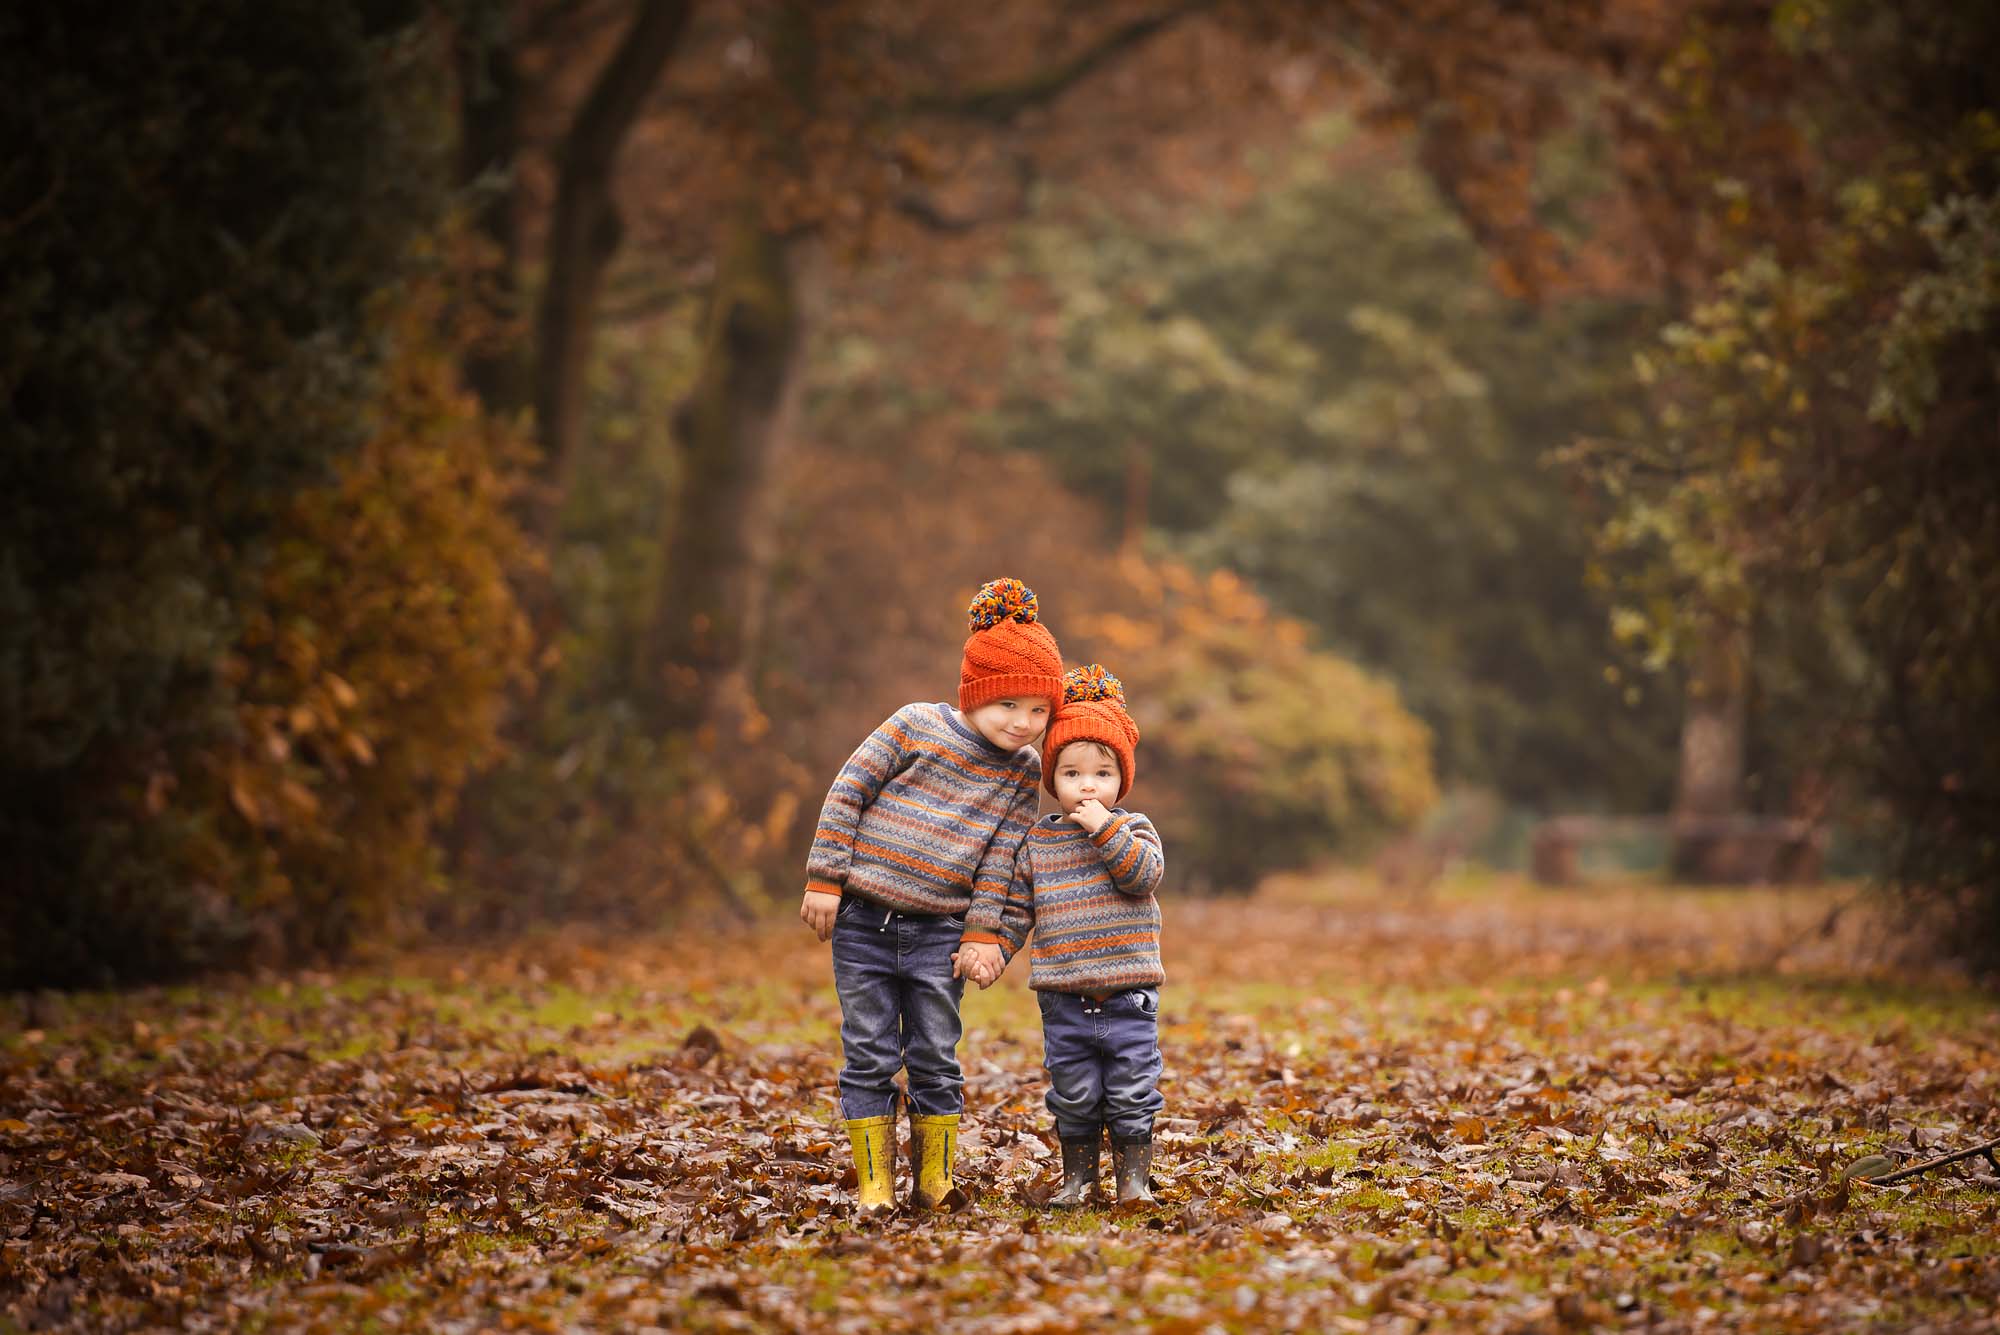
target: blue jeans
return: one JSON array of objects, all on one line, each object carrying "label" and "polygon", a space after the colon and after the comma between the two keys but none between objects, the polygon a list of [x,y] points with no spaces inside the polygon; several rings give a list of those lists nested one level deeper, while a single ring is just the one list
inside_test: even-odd
[{"label": "blue jeans", "polygon": [[966,980],[953,977],[951,958],[966,927],[962,917],[904,913],[849,894],[842,899],[831,941],[836,990],[842,1011],[841,1037],[845,1061],[838,1080],[844,1117],[856,1120],[895,1112],[895,1073],[906,1069],[909,1099],[919,1115],[958,1114],[963,1110],[963,1077],[955,1051],[963,1030],[959,1010]]},{"label": "blue jeans", "polygon": [[1147,987],[1122,991],[1100,1002],[1082,996],[1046,991],[1038,993],[1044,1028],[1045,1066],[1052,1084],[1045,1100],[1062,1138],[1096,1138],[1100,1126],[1109,1126],[1114,1141],[1150,1140],[1154,1119],[1165,1104],[1157,1087],[1163,1066],[1158,1041],[1158,989]]}]

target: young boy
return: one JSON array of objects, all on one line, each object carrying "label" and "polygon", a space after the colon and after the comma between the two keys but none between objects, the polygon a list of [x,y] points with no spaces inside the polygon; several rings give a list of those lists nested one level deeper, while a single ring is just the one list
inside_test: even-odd
[{"label": "young boy", "polygon": [[981,888],[966,919],[966,973],[985,987],[1034,933],[1029,986],[1038,992],[1051,1087],[1046,1097],[1062,1145],[1063,1185],[1050,1204],[1071,1209],[1084,1203],[1099,1177],[1101,1129],[1110,1129],[1118,1201],[1149,1201],[1153,1122],[1164,1102],[1157,1088],[1162,1066],[1158,1042],[1161,918],[1155,894],[1165,872],[1161,839],[1146,816],[1119,808],[1133,781],[1138,728],[1126,711],[1121,683],[1098,664],[1067,673],[1060,712],[1047,737],[1046,783],[1063,810],[1038,821],[1022,843],[1006,890]]},{"label": "young boy", "polygon": [[911,1113],[912,1204],[934,1209],[951,1190],[957,1126],[963,1105],[963,1080],[956,1054],[965,973],[958,953],[967,911],[979,887],[1003,895],[1019,845],[1039,807],[1040,761],[1032,744],[1043,734],[1063,685],[1057,641],[1039,621],[1035,594],[1015,579],[984,585],[970,607],[957,708],[943,702],[907,704],[876,729],[843,765],[826,798],[810,852],[800,916],[823,941],[831,939],[844,1061],[838,1086],[857,1166],[859,1207],[866,1213],[894,1209],[895,1074],[905,1069]]}]

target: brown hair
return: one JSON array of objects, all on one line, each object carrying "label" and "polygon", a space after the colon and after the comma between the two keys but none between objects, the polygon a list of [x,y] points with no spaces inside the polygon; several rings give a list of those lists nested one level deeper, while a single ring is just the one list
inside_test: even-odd
[{"label": "brown hair", "polygon": [[1080,746],[1090,746],[1113,763],[1114,767],[1119,765],[1119,760],[1115,751],[1108,744],[1089,738],[1077,738],[1065,743],[1060,751],[1050,758],[1051,771],[1060,764],[1062,754],[1073,747]]}]

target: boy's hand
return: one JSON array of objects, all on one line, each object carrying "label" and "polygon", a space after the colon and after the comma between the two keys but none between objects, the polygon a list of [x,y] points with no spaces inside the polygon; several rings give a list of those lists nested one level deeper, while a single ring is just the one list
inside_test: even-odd
[{"label": "boy's hand", "polygon": [[1000,978],[1006,964],[997,947],[989,946],[980,947],[970,966],[969,977],[984,991]]},{"label": "boy's hand", "polygon": [[802,921],[814,931],[821,942],[829,941],[841,903],[841,895],[823,891],[808,889],[804,893],[799,915]]},{"label": "boy's hand", "polygon": [[997,980],[1005,968],[1005,959],[997,944],[976,943],[962,943],[958,952],[953,956],[954,977],[966,977],[977,983],[984,990]]},{"label": "boy's hand", "polygon": [[1094,798],[1085,800],[1069,814],[1068,819],[1084,828],[1088,833],[1095,835],[1111,818],[1111,811]]}]

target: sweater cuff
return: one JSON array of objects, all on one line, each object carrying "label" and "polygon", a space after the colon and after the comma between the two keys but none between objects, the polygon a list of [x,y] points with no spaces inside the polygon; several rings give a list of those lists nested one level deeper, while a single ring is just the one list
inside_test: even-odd
[{"label": "sweater cuff", "polygon": [[1128,819],[1127,815],[1114,814],[1095,832],[1086,836],[1101,849],[1115,833]]},{"label": "sweater cuff", "polygon": [[844,886],[838,883],[815,877],[809,877],[805,886],[806,891],[833,895],[838,897],[844,895]]},{"label": "sweater cuff", "polygon": [[988,944],[1000,947],[1004,950],[1005,944],[999,936],[990,932],[979,930],[967,930],[962,935],[960,944]]}]

